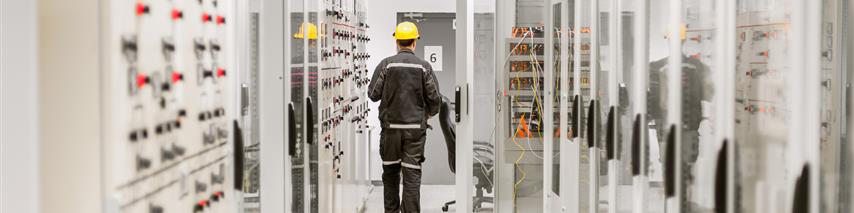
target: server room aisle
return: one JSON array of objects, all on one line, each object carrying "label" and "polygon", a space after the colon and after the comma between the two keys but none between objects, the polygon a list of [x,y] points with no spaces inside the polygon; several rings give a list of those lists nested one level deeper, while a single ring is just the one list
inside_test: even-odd
[{"label": "server room aisle", "polygon": [[[421,192],[421,197],[422,213],[440,213],[442,212],[441,208],[445,202],[455,199],[455,192],[454,185],[422,185]],[[375,186],[371,193],[364,212],[366,213],[377,212],[383,212],[383,186]],[[484,204],[483,209],[476,212],[493,212],[493,204]],[[451,206],[449,212],[455,212],[455,206]],[[492,196],[492,194],[487,194],[487,196]]]}]

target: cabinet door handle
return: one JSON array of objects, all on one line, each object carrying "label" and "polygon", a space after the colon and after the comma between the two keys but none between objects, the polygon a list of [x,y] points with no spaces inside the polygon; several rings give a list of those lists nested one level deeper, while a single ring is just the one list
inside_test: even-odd
[{"label": "cabinet door handle", "polygon": [[293,156],[295,155],[297,140],[296,125],[295,112],[293,103],[289,103],[288,106],[288,126],[287,124],[288,132],[288,147],[289,145],[288,152],[289,156]]},{"label": "cabinet door handle", "polygon": [[461,113],[461,108],[463,107],[460,107],[461,103],[461,89],[459,86],[455,88],[455,122],[459,123],[461,119],[460,115]]},{"label": "cabinet door handle", "polygon": [[239,125],[237,120],[233,120],[233,127],[234,135],[233,133],[234,141],[233,148],[234,152],[233,163],[234,167],[234,173],[233,184],[235,190],[242,190],[243,177],[244,165],[244,144],[242,130]]},{"label": "cabinet door handle", "polygon": [[596,143],[597,138],[598,138],[596,134],[598,113],[598,108],[597,104],[598,104],[595,100],[591,100],[589,106],[587,124],[587,142],[588,148],[593,148],[597,146]]},{"label": "cabinet door handle", "polygon": [[676,125],[672,125],[669,130],[667,139],[666,143],[665,164],[665,191],[666,197],[670,198],[675,196],[675,179],[677,176],[675,168],[676,166],[676,158],[675,160],[676,152],[675,148],[676,142]]},{"label": "cabinet door handle", "polygon": [[579,99],[579,95],[575,95],[573,101],[573,106],[571,120],[572,118],[571,124],[572,122],[571,129],[572,135],[569,135],[570,138],[580,137],[580,126],[579,122],[580,122],[581,107],[581,103]]},{"label": "cabinet door handle", "polygon": [[637,114],[634,121],[632,137],[632,171],[634,176],[638,176],[642,174],[642,164],[641,153],[642,141],[641,134],[642,136],[641,127],[641,114]]},{"label": "cabinet door handle", "polygon": [[615,133],[616,117],[615,110],[616,110],[615,106],[611,106],[609,110],[608,116],[606,136],[606,149],[607,147],[606,153],[609,160],[617,160],[616,151],[616,137]]},{"label": "cabinet door handle", "polygon": [[725,213],[727,204],[727,180],[728,177],[727,172],[728,163],[727,154],[727,150],[729,145],[726,139],[723,142],[722,148],[719,150],[718,157],[716,172],[715,183],[715,190],[714,194],[715,198],[716,213]]},{"label": "cabinet door handle", "polygon": [[810,168],[809,164],[804,164],[802,171],[796,182],[795,186],[794,191],[793,205],[792,212],[809,212],[809,201],[811,196],[818,196],[816,195],[811,195],[810,192]]}]

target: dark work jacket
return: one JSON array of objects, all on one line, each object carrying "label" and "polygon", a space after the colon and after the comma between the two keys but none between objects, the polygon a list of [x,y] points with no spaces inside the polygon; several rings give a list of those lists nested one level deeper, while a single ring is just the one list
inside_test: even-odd
[{"label": "dark work jacket", "polygon": [[410,49],[401,49],[396,55],[386,58],[379,63],[375,69],[368,89],[368,96],[374,102],[382,100],[379,107],[379,117],[383,128],[404,129],[422,129],[427,128],[427,120],[438,113],[442,100],[437,80],[429,63],[418,57]]}]

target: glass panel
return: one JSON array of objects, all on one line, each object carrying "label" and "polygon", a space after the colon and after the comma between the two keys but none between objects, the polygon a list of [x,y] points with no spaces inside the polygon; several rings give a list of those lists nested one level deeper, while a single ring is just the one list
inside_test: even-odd
[{"label": "glass panel", "polygon": [[[840,85],[845,85],[844,105],[841,118],[844,118],[842,138],[843,144],[841,149],[843,153],[841,156],[841,168],[842,168],[840,180],[842,180],[839,187],[842,191],[840,194],[841,201],[840,212],[850,212],[854,211],[854,136],[851,135],[854,131],[854,107],[854,89],[851,85],[854,80],[854,54],[847,54],[841,63],[844,65],[843,75],[847,81]],[[843,42],[845,51],[851,53],[854,49],[854,38],[849,31],[845,31],[840,38],[844,38]],[[841,23],[845,25],[844,29],[851,29],[854,24],[851,16],[846,16]],[[842,7],[847,11],[852,11],[852,6],[850,1],[845,1]]]},{"label": "glass panel", "polygon": [[787,166],[788,159],[784,157],[787,149],[789,128],[787,122],[790,113],[787,102],[789,91],[786,80],[786,73],[790,71],[789,40],[790,19],[792,0],[751,1],[739,0],[737,4],[736,54],[736,79],[735,134],[737,146],[736,190],[739,194],[736,211],[747,212],[782,212],[786,207],[780,203],[790,203],[786,192],[790,191],[791,183],[790,174],[799,173],[800,169],[793,170],[791,166]]},{"label": "glass panel", "polygon": [[649,58],[651,61],[649,65],[648,75],[647,96],[647,122],[646,127],[648,143],[646,153],[648,164],[646,169],[649,180],[649,186],[646,199],[646,203],[647,212],[664,212],[664,203],[665,199],[664,188],[664,148],[667,131],[666,132],[667,99],[665,86],[667,82],[666,70],[669,53],[668,41],[666,37],[668,32],[669,4],[667,0],[651,0],[649,7]]},{"label": "glass panel", "polygon": [[291,187],[287,190],[292,190],[290,199],[292,199],[292,207],[291,212],[296,213],[300,213],[304,212],[305,172],[305,158],[306,152],[305,148],[304,116],[305,104],[304,99],[305,95],[304,68],[305,55],[304,52],[305,41],[299,35],[301,26],[304,20],[303,11],[303,0],[290,0],[291,9],[289,18],[291,29],[286,35],[291,39],[291,45],[289,48],[291,59],[290,71],[291,101],[294,107],[294,116],[296,126],[291,134],[296,134],[297,141],[294,148],[296,152],[290,157],[292,168],[290,180]]},{"label": "glass panel", "polygon": [[[854,108],[854,89],[851,85],[854,80],[854,57],[851,53],[843,60],[846,68],[845,73],[847,81],[845,84],[846,89],[844,113],[845,123],[844,127],[845,131],[843,134],[843,143],[842,166],[843,170],[841,180],[843,180],[840,187],[843,191],[841,194],[841,201],[842,205],[839,212],[850,212],[854,211],[854,136],[851,135],[854,131]],[[854,45],[854,37],[846,33],[840,38],[846,38],[846,51],[851,52]],[[844,22],[848,28],[854,24],[849,17]],[[846,9],[850,10],[851,6],[846,0]]]},{"label": "glass panel", "polygon": [[[496,155],[495,151],[496,127],[496,95],[497,88],[495,62],[495,1],[489,0],[479,0],[475,2],[474,27],[474,65],[474,101],[478,104],[477,110],[473,110],[473,122],[474,126],[473,141],[473,183],[475,192],[472,201],[475,212],[494,212],[495,205],[492,199],[494,195],[494,172]],[[451,84],[444,87],[452,87]],[[488,9],[477,9],[479,8],[490,8]]]},{"label": "glass panel", "polygon": [[617,114],[617,157],[621,163],[617,171],[617,178],[618,194],[617,199],[622,202],[617,203],[618,211],[630,211],[632,206],[632,190],[633,176],[631,168],[631,154],[632,130],[635,117],[633,114],[633,100],[630,92],[633,87],[634,57],[633,47],[634,43],[634,7],[637,1],[633,0],[619,0],[620,8],[620,19],[618,23],[618,29],[613,32],[618,34],[617,41],[613,44],[618,46],[617,57],[613,58],[618,61],[617,71],[617,81],[618,93]]},{"label": "glass panel", "polygon": [[821,64],[822,68],[821,77],[823,88],[821,92],[821,120],[822,124],[820,152],[821,158],[821,195],[820,208],[821,212],[851,212],[843,209],[849,201],[844,200],[849,195],[850,173],[846,167],[851,161],[845,159],[851,154],[848,150],[849,144],[844,141],[845,123],[844,117],[845,113],[844,105],[845,97],[845,76],[840,57],[842,52],[841,47],[842,22],[838,11],[842,8],[842,1],[823,0],[821,39],[821,47],[822,57]]},{"label": "glass panel", "polygon": [[722,141],[715,141],[713,123],[715,117],[713,108],[715,104],[712,69],[714,48],[717,43],[713,35],[716,17],[715,6],[716,1],[687,0],[682,3],[682,16],[686,33],[682,39],[682,133],[682,192],[683,196],[682,207],[684,212],[709,212],[714,210],[715,169],[717,165],[717,157]]},{"label": "glass panel", "polygon": [[[569,105],[567,108],[570,112],[568,127],[568,131],[573,131],[573,135],[579,136],[579,166],[578,170],[579,184],[579,212],[588,212],[590,199],[590,157],[588,145],[588,136],[586,132],[588,123],[587,118],[591,99],[590,85],[590,62],[591,58],[590,33],[590,5],[589,1],[574,0],[570,1],[569,10],[570,14],[569,18],[570,34],[569,42],[571,54],[567,56],[570,63],[569,68],[569,75],[571,79],[569,82],[569,89],[573,91],[568,94],[573,94],[568,101]],[[575,55],[576,37],[580,37],[580,62],[575,60]],[[576,105],[574,98],[574,94],[579,94],[580,109],[575,110]],[[580,26],[575,25],[577,18],[580,22]],[[580,34],[573,33],[580,27]],[[573,125],[577,126],[577,130],[572,130]],[[577,81],[574,79],[578,76],[582,77]],[[582,88],[577,92],[575,88]],[[581,10],[580,14],[575,12]],[[581,85],[574,85],[579,82]],[[581,72],[577,76],[576,72]],[[573,115],[573,113],[578,113],[578,115]],[[573,120],[576,116],[578,120]],[[577,65],[580,70],[576,69]]]},{"label": "glass panel", "polygon": [[[319,29],[312,32],[309,27],[304,37],[304,42],[307,42],[305,53],[307,53],[306,58],[308,63],[304,63],[304,70],[307,70],[303,81],[308,89],[308,96],[311,102],[305,107],[311,107],[310,111],[306,111],[306,132],[307,138],[308,153],[310,196],[310,212],[315,213],[319,212],[319,201],[320,197],[319,192],[320,182],[318,174],[320,169],[319,164],[318,139],[320,134],[317,124],[321,110],[320,103],[318,96],[318,63],[319,59],[318,54],[319,48],[317,39],[321,35],[310,35],[313,33],[318,33]],[[319,1],[308,1],[307,12],[309,26],[321,26],[318,22]],[[331,197],[327,197],[324,201],[331,205]]]},{"label": "glass panel", "polygon": [[553,103],[554,109],[554,122],[553,129],[549,132],[553,134],[553,153],[552,158],[553,165],[551,165],[552,169],[552,182],[551,192],[559,196],[560,194],[560,172],[560,144],[558,139],[561,133],[559,129],[560,125],[559,109],[560,97],[560,87],[562,79],[560,79],[561,59],[561,37],[564,32],[561,26],[562,8],[562,3],[552,4],[552,26],[554,34],[553,37],[553,64],[552,69],[554,79],[553,82],[552,97],[550,97]]},{"label": "glass panel", "polygon": [[[542,136],[544,132],[542,120],[544,79],[544,56],[545,48],[543,11],[547,1],[541,0],[518,0],[513,8],[505,8],[505,12],[515,13],[515,19],[501,21],[507,26],[500,26],[506,33],[501,34],[508,36],[501,40],[506,57],[504,65],[503,79],[504,91],[507,111],[501,114],[506,117],[506,134],[502,136],[505,165],[500,171],[508,171],[503,175],[512,176],[512,181],[502,182],[508,189],[507,195],[512,199],[512,208],[514,212],[543,212],[543,149]],[[544,133],[551,134],[549,129]]]},{"label": "glass panel", "polygon": [[260,18],[258,13],[249,13],[249,20],[247,21],[249,25],[248,40],[250,58],[249,65],[249,81],[248,85],[250,94],[243,94],[248,96],[250,102],[247,109],[242,109],[241,113],[244,125],[245,124],[243,137],[244,137],[244,179],[243,194],[244,200],[243,211],[250,213],[260,212],[260,151],[260,118],[259,109],[260,99],[259,95],[260,87],[259,59],[260,43],[259,39],[260,35]]},{"label": "glass panel", "polygon": [[611,102],[610,96],[614,95],[609,88],[613,84],[609,78],[609,72],[613,70],[613,57],[609,48],[614,43],[611,39],[610,33],[612,33],[610,19],[611,9],[611,1],[598,1],[599,14],[598,15],[599,19],[598,66],[599,67],[596,80],[597,88],[596,96],[598,112],[595,113],[597,117],[597,146],[599,150],[598,167],[598,181],[599,186],[598,195],[598,207],[599,211],[609,211],[609,199],[608,158],[606,150],[606,137],[608,130],[607,122],[609,111],[612,105],[617,104]]}]

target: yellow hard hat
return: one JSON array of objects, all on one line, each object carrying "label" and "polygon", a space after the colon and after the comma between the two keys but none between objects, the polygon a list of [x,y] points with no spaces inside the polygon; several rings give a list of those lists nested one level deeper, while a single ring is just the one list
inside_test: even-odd
[{"label": "yellow hard hat", "polygon": [[[680,33],[679,31],[680,38],[681,40],[685,40],[687,37],[687,29],[686,25],[682,24],[681,26],[680,24]],[[667,35],[665,35],[665,38],[669,38],[670,34],[669,29]]]},{"label": "yellow hard hat", "polygon": [[311,23],[305,23],[301,24],[299,32],[293,35],[295,39],[303,39],[305,36],[305,32],[307,27],[308,34],[308,38],[313,40],[318,38],[317,37],[318,35],[317,31],[317,27],[315,24]]},{"label": "yellow hard hat", "polygon": [[393,35],[396,40],[420,39],[420,36],[417,27],[414,23],[410,22],[403,22],[399,24],[398,24],[395,31]]}]

